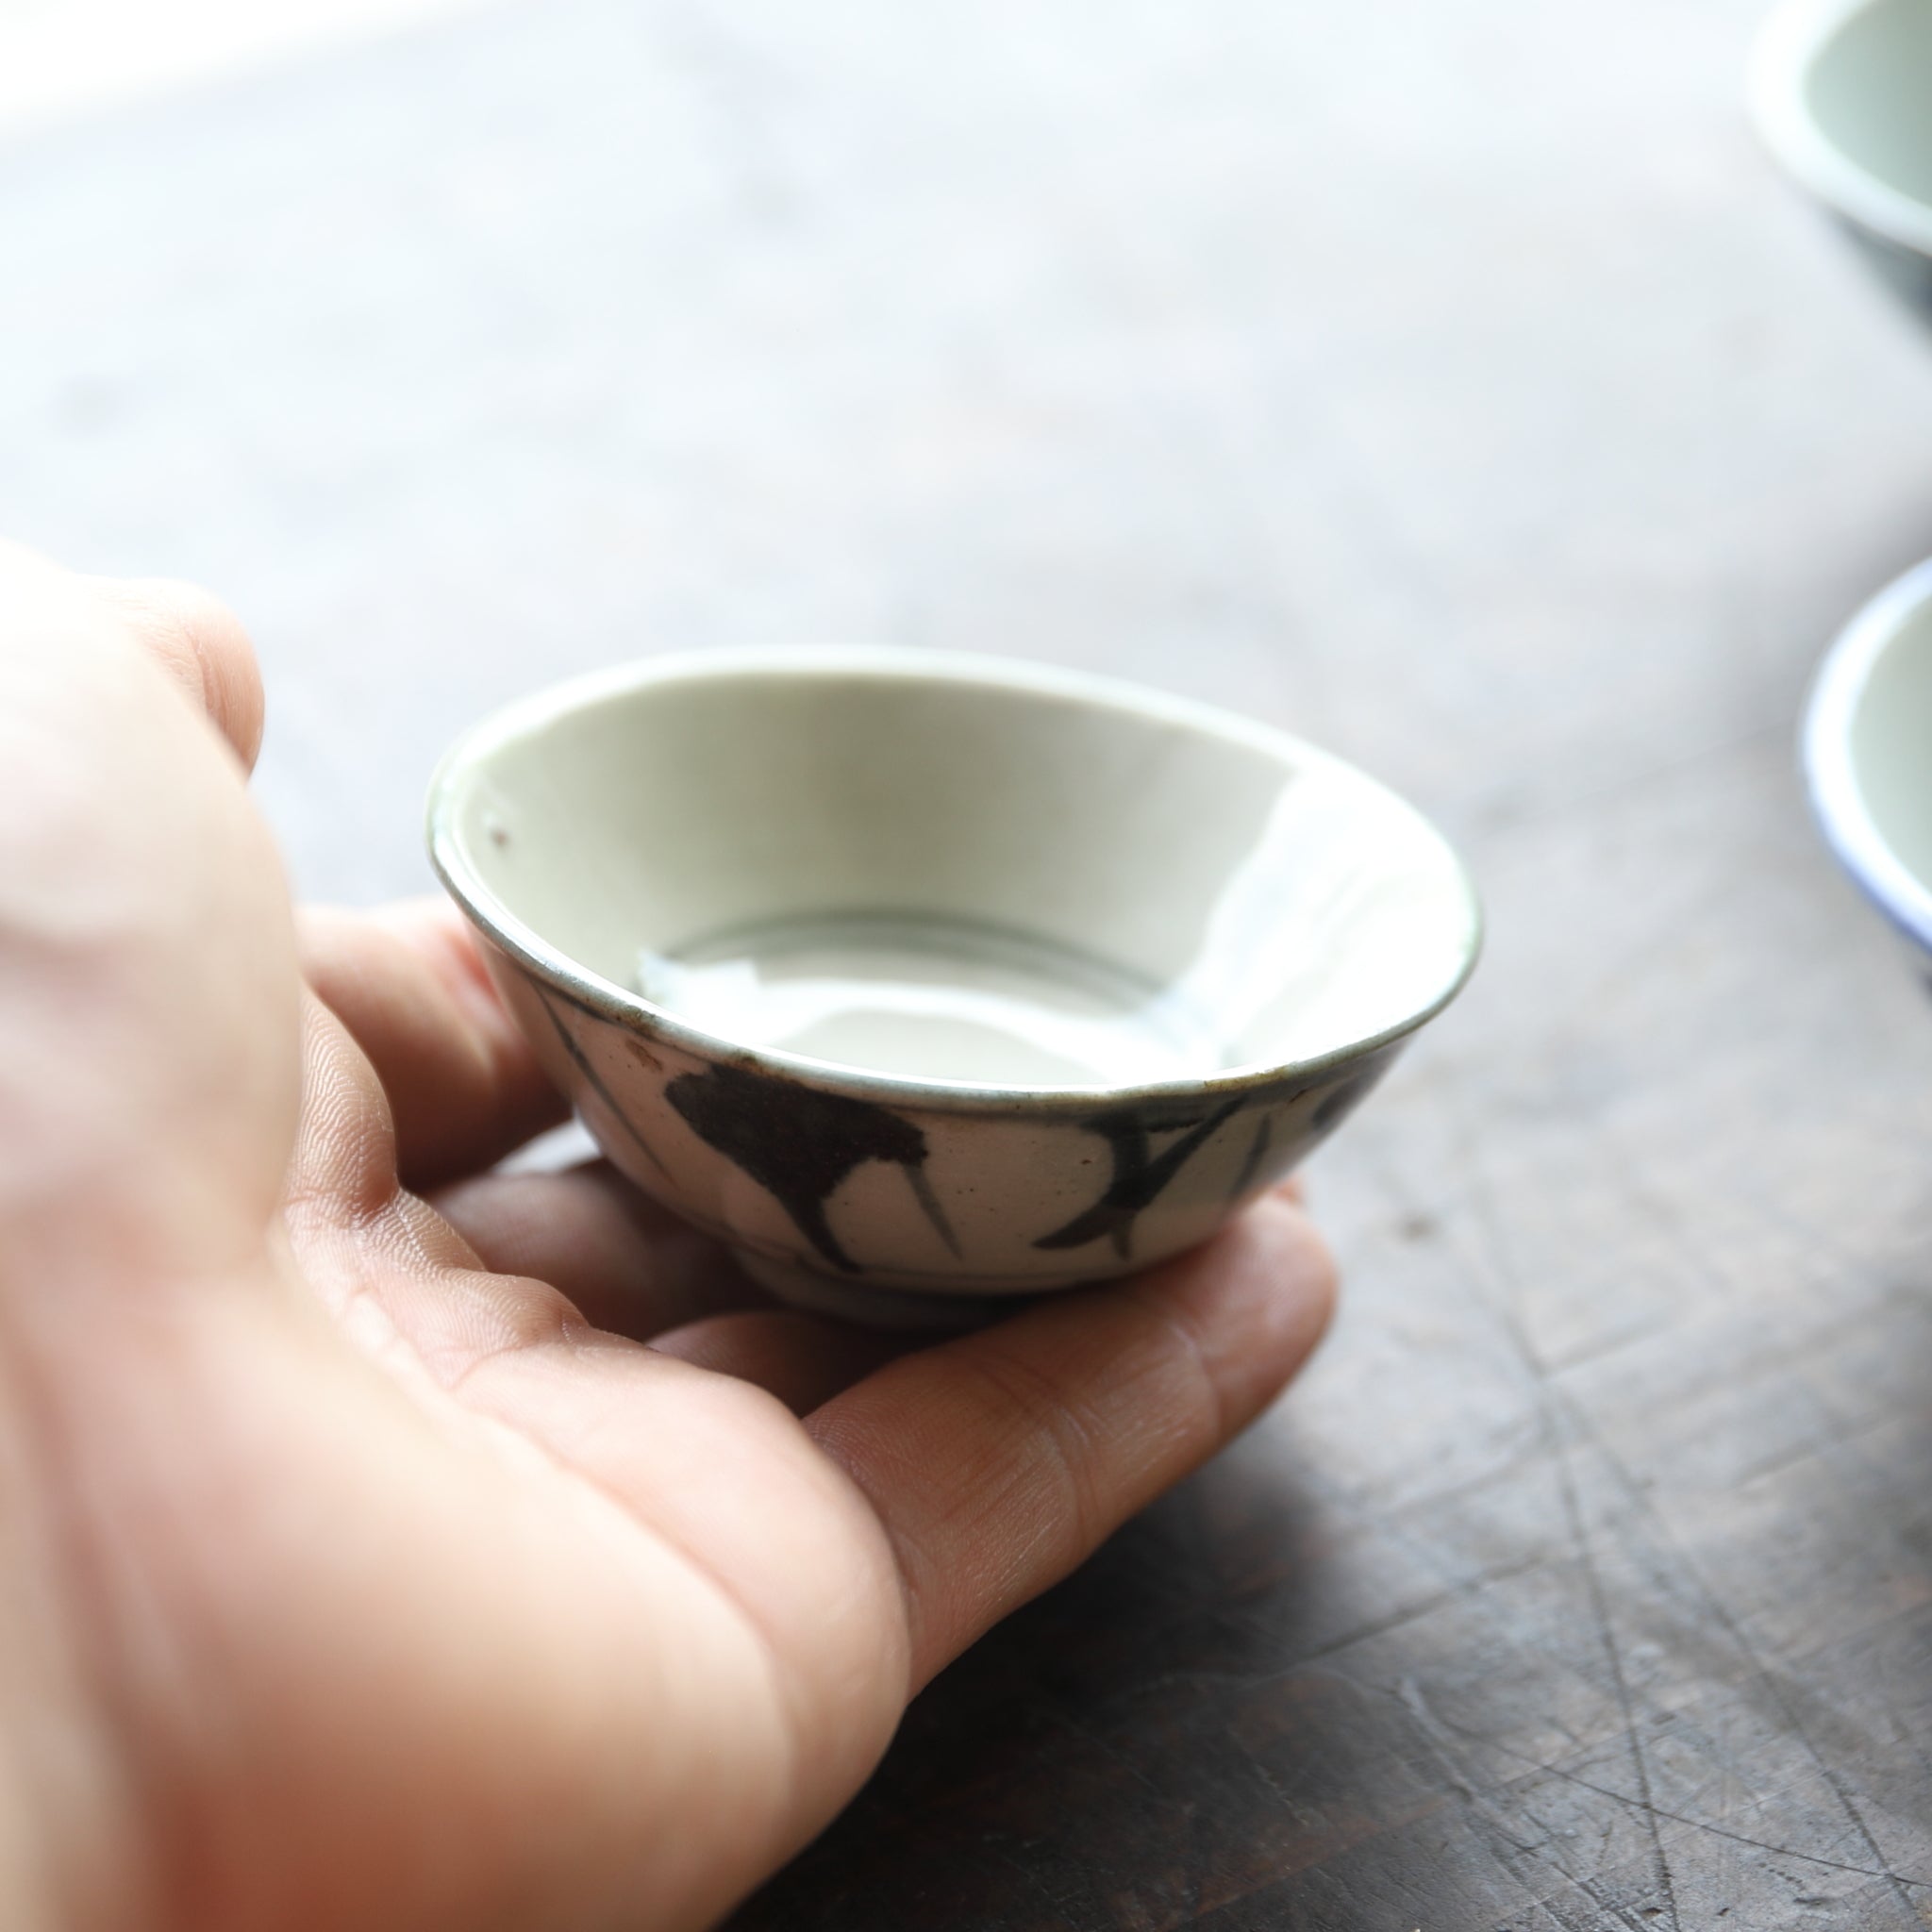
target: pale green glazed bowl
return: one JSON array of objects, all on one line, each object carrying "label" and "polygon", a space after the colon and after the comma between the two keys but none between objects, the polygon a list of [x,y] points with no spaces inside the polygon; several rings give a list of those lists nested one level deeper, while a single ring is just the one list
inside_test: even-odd
[{"label": "pale green glazed bowl", "polygon": [[971,1320],[1002,1299],[1065,1288],[1146,1265],[1199,1242],[1291,1168],[1373,1087],[1406,1040],[1456,995],[1477,957],[1480,916],[1467,874],[1439,833],[1393,794],[1340,760],[1272,729],[1150,691],[1029,664],[911,651],[802,648],[662,657],[538,693],[475,726],[445,758],[430,791],[428,840],[438,872],[482,935],[492,974],[529,1039],[613,1163],[644,1191],[730,1244],[760,1283],[808,1306],[901,1326]]},{"label": "pale green glazed bowl", "polygon": [[1878,275],[1926,324],[1932,326],[1932,0],[1785,0],[1759,35],[1751,75],[1752,106],[1760,133],[1778,161],[1838,218]]}]

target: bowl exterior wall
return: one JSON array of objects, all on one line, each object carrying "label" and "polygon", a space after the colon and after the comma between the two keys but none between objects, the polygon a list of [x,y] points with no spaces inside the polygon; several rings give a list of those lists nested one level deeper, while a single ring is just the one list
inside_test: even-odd
[{"label": "bowl exterior wall", "polygon": [[652,1034],[646,1018],[618,1020],[541,981],[507,955],[486,944],[491,974],[533,1047],[613,1164],[651,1197],[753,1259],[767,1281],[795,1271],[850,1288],[933,1295],[1024,1295],[1108,1278],[1194,1246],[1284,1175],[1345,1117],[1389,1067],[1400,1041],[1299,1077],[1216,1085],[1186,1097],[1095,1098],[1092,1108],[881,1105],[725,1052],[707,1058]]}]

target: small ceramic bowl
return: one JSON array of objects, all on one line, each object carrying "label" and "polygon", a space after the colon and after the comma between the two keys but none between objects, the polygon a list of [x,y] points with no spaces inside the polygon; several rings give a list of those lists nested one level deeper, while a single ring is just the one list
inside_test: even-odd
[{"label": "small ceramic bowl", "polygon": [[1469,879],[1444,841],[1403,801],[1338,759],[1253,723],[1112,681],[1012,662],[911,651],[790,649],[659,658],[540,693],[482,723],[451,750],[432,784],[428,835],[437,870],[481,933],[495,979],[538,1052],[613,1162],[641,1190],[732,1245],[754,1278],[794,1302],[889,1325],[951,1324],[983,1316],[991,1300],[1065,1288],[1141,1267],[1200,1241],[1295,1164],[1374,1085],[1407,1038],[1453,998],[1474,964],[1480,920]]},{"label": "small ceramic bowl", "polygon": [[1839,218],[1881,276],[1927,324],[1932,324],[1932,0],[1788,0],[1761,32],[1753,63],[1752,100],[1758,129],[1778,161]]},{"label": "small ceramic bowl", "polygon": [[1896,579],[1859,611],[1834,642],[1815,680],[1803,726],[1802,756],[1813,808],[1835,854],[1856,881],[1916,948],[1922,968],[1932,971],[1932,560]]}]

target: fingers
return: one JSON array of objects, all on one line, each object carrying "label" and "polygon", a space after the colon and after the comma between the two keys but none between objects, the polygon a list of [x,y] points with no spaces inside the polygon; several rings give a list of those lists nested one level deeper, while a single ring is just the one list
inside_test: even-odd
[{"label": "fingers", "polygon": [[1051,1301],[981,1333],[898,1360],[827,1403],[808,1420],[810,1431],[873,1502],[898,1555],[911,1627],[914,1685],[922,1683],[997,1620],[1066,1574],[1122,1522],[1222,1446],[1273,1399],[1318,1341],[1331,1312],[1335,1276],[1325,1249],[1307,1220],[1286,1200],[1270,1199],[1213,1243],[1127,1283]]},{"label": "fingers", "polygon": [[536,1276],[556,1286],[598,1327],[641,1341],[724,1311],[770,1305],[720,1245],[630,1187],[607,1162],[596,1161],[558,1174],[485,1174],[446,1188],[434,1203],[487,1265],[499,1272]]},{"label": "fingers", "polygon": [[457,1229],[397,1180],[390,1106],[373,1067],[334,1014],[310,993],[303,1002],[301,1034],[303,1067],[301,1122],[286,1179],[281,1216],[303,1278],[363,1344],[408,1374],[423,1368],[441,1383],[459,1379],[479,1360],[586,1331],[579,1312],[546,1282],[485,1271]]},{"label": "fingers", "polygon": [[418,1191],[475,1173],[566,1116],[568,1105],[550,1084],[493,989],[460,915],[441,902],[425,899],[367,914],[312,908],[301,915],[300,934],[304,976],[372,1061],[392,1108],[401,1178]]},{"label": "fingers", "polygon": [[794,1310],[764,1308],[714,1316],[658,1336],[652,1345],[658,1352],[761,1388],[799,1415],[806,1415],[917,1343],[906,1337],[860,1330]]},{"label": "fingers", "polygon": [[218,598],[195,586],[165,579],[123,580],[73,574],[24,546],[0,540],[0,599],[17,618],[27,609],[43,614],[51,631],[80,625],[101,637],[114,631],[136,640],[222,733],[246,768],[251,768],[260,744],[264,711],[263,693],[254,650],[239,619]]}]

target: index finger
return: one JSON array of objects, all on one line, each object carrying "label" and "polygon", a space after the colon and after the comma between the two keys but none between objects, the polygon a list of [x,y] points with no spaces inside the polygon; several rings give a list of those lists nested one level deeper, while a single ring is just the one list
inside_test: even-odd
[{"label": "index finger", "polygon": [[329,908],[303,908],[298,927],[304,977],[344,1025],[374,1066],[393,1114],[398,1164],[406,1185],[421,1191],[479,1172],[568,1115],[568,1103],[550,1082],[494,989],[463,920],[448,902],[425,898],[362,913]]}]

